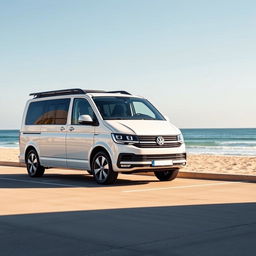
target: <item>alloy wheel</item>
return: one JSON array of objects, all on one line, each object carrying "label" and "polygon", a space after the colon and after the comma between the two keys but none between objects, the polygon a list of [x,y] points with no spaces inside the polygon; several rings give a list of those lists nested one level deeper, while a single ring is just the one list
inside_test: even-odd
[{"label": "alloy wheel", "polygon": [[38,159],[35,153],[33,152],[30,154],[29,155],[27,161],[28,168],[28,172],[32,175],[35,175],[36,172],[38,167]]},{"label": "alloy wheel", "polygon": [[98,181],[103,182],[107,179],[109,172],[109,165],[108,160],[103,156],[101,155],[97,157],[94,163],[94,173]]}]

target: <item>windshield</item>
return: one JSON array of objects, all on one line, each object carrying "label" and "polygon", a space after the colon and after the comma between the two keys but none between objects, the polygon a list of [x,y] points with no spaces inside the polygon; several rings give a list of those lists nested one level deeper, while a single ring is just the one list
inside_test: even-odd
[{"label": "windshield", "polygon": [[106,120],[165,120],[158,110],[150,103],[144,99],[132,97],[114,97],[108,96],[110,97],[93,97],[94,101],[102,116]]}]

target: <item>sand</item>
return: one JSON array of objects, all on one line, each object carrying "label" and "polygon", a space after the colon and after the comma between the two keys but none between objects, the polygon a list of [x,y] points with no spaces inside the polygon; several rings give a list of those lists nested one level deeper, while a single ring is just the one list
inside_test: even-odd
[{"label": "sand", "polygon": [[19,157],[19,149],[9,148],[0,148],[0,162],[2,161],[19,162],[18,155]]},{"label": "sand", "polygon": [[[188,155],[188,165],[181,170],[186,171],[206,173],[215,173],[232,174],[256,175],[256,157],[238,156],[226,156],[204,155]],[[0,148],[0,161],[7,161],[18,162],[19,149],[4,148]]]},{"label": "sand", "polygon": [[188,165],[181,171],[188,171],[204,173],[216,173],[246,175],[256,175],[256,157],[240,156],[231,156],[199,155],[188,155]]}]

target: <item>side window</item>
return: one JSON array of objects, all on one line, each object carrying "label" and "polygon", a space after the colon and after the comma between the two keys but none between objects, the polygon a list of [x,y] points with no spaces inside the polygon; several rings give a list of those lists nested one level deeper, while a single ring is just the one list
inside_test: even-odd
[{"label": "side window", "polygon": [[48,125],[46,124],[52,125],[56,124],[57,125],[62,125],[66,124],[67,120],[68,112],[69,107],[70,99],[60,99],[56,100],[51,100],[45,101],[45,105],[42,124]]},{"label": "side window", "polygon": [[33,102],[29,105],[26,117],[25,124],[28,125],[41,125],[43,123],[43,119],[44,109],[45,101],[40,101],[38,102]]},{"label": "side window", "polygon": [[74,99],[72,114],[72,117],[71,124],[76,125],[80,124],[79,123],[78,120],[80,115],[90,115],[93,120],[96,120],[96,117],[93,110],[91,106],[87,100],[82,98],[76,98],[78,99]]}]

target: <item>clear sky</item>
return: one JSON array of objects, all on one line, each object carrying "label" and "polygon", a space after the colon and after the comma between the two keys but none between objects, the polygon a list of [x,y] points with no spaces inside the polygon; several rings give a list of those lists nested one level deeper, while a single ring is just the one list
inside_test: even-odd
[{"label": "clear sky", "polygon": [[9,128],[19,128],[24,106],[30,92],[76,87],[111,90],[122,89],[148,98],[179,127],[187,128],[202,127],[256,127],[256,1],[217,0],[213,1],[181,0],[172,1],[156,0],[100,0],[82,1],[48,0],[9,0],[0,2],[0,129]]}]

